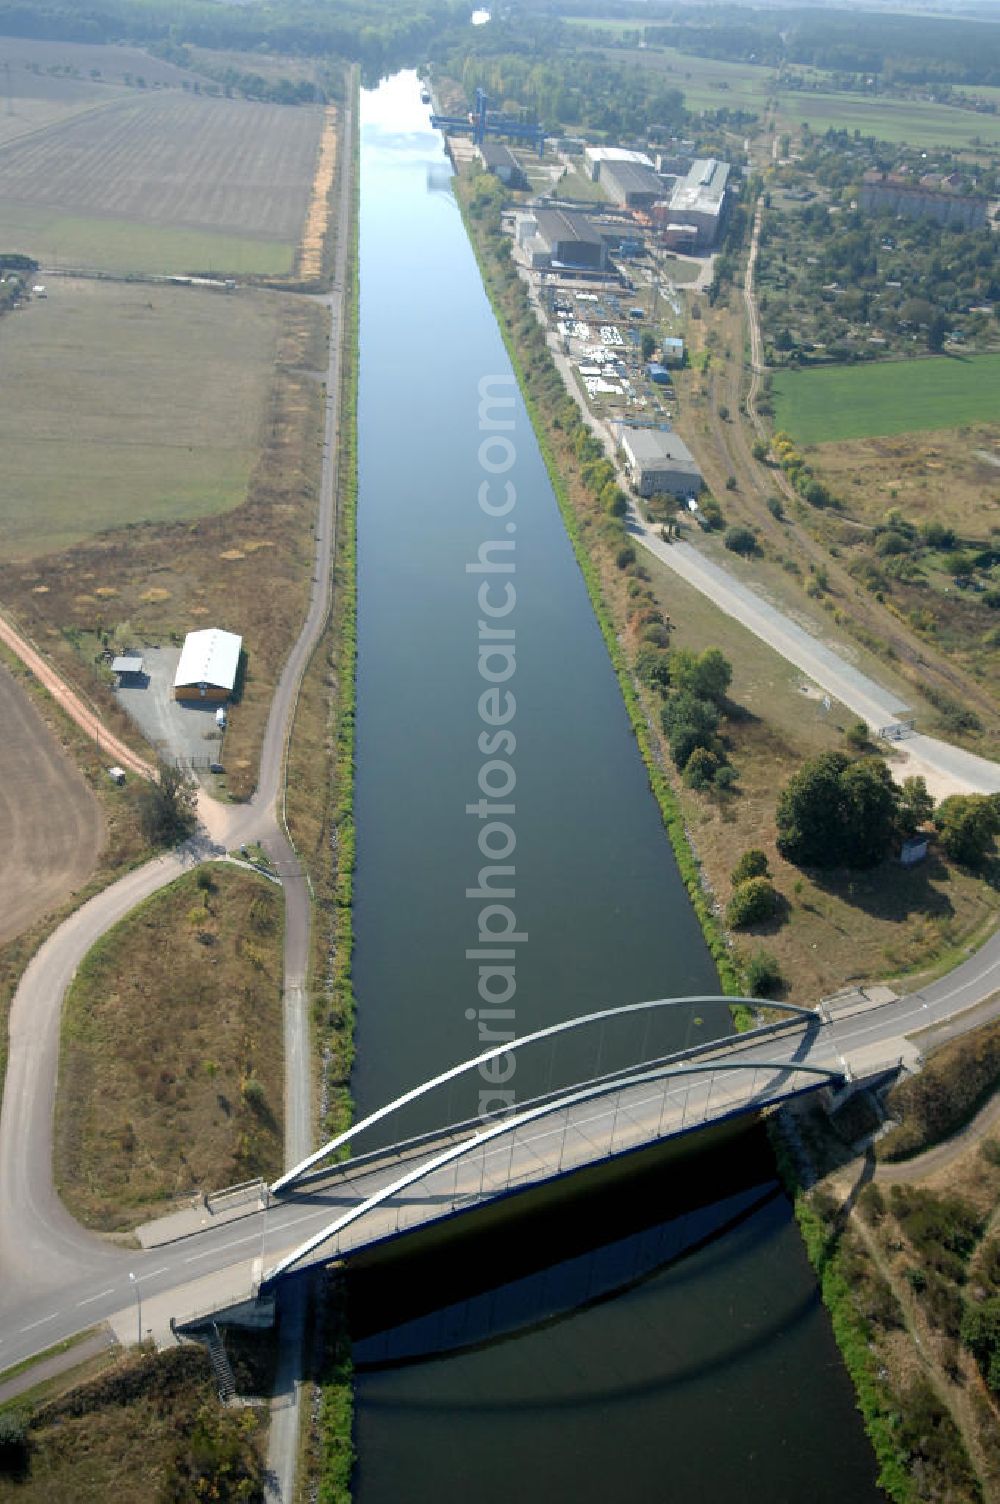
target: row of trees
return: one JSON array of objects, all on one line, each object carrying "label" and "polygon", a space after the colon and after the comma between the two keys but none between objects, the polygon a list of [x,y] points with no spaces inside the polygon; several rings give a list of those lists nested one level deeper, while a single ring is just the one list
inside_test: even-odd
[{"label": "row of trees", "polygon": [[896,843],[912,836],[932,818],[943,850],[956,862],[976,869],[992,854],[1000,828],[1000,795],[958,795],[947,797],[937,808],[922,778],[912,776],[897,786],[884,759],[868,755],[855,760],[835,750],[807,761],[792,777],[778,799],[776,815],[779,853],[796,865],[826,869],[841,867],[867,869],[883,861]]}]

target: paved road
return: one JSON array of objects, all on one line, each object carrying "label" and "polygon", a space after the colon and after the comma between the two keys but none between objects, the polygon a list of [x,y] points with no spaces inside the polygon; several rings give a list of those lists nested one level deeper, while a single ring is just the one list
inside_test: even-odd
[{"label": "paved road", "polygon": [[[704,556],[688,542],[663,542],[658,526],[647,524],[633,508],[627,521],[631,534],[660,560],[797,668],[876,731],[908,712],[904,701],[867,676],[720,566]],[[939,798],[954,792],[1000,792],[1000,764],[918,732],[891,746],[905,760],[902,775],[919,774],[925,777],[929,789]]]}]

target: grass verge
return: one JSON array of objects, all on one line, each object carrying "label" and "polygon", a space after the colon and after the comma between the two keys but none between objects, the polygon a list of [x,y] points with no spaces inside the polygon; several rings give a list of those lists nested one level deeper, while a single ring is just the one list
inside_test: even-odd
[{"label": "grass verge", "polygon": [[282,1160],[282,904],[274,885],[243,869],[214,864],[184,876],[142,904],[98,941],[80,966],[64,1003],[55,1127],[54,1172],[59,1191],[72,1213],[85,1224],[109,1230],[130,1226],[161,1209],[165,1199],[280,1171]]},{"label": "grass verge", "polygon": [[[303,680],[289,755],[287,815],[290,833],[311,875],[316,896],[316,922],[313,927],[312,993],[315,1033],[322,1052],[320,1119],[323,1133],[333,1134],[347,1126],[351,1116],[349,1081],[353,1057],[354,1001],[352,974],[355,835],[353,804],[354,778],[356,631],[357,405],[359,343],[358,224],[360,169],[357,76],[351,78],[353,139],[342,143],[339,170],[352,172],[351,223],[339,231],[350,235],[344,289],[337,483],[337,522],[331,619]],[[299,1473],[301,1497],[316,1497],[324,1504],[349,1504],[353,1449],[353,1396],[349,1330],[340,1275],[333,1274],[322,1291],[316,1346],[312,1359],[317,1404],[304,1437]],[[317,782],[315,769],[322,768],[325,775]]]},{"label": "grass verge", "polygon": [[50,1504],[53,1499],[72,1499],[75,1504],[101,1504],[111,1497],[119,1504],[175,1504],[192,1499],[240,1499],[249,1504],[263,1504],[265,1493],[264,1466],[259,1444],[260,1421],[253,1409],[227,1410],[217,1399],[206,1352],[194,1346],[182,1346],[157,1355],[139,1351],[122,1358],[110,1370],[52,1400],[35,1404],[20,1402],[6,1413],[21,1417],[24,1441],[8,1449],[0,1479],[0,1501],[21,1504]]}]

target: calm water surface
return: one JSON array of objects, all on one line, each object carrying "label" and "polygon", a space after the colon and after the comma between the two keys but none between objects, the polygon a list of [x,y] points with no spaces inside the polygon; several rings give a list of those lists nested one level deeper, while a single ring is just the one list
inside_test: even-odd
[{"label": "calm water surface", "polygon": [[[511,387],[515,463],[499,479],[483,470],[479,401],[481,380],[509,375],[509,364],[449,187],[449,169],[410,74],[363,95],[356,924],[357,1060],[352,1087],[362,1113],[480,1049],[475,948],[484,900],[466,897],[485,861],[477,844],[484,821],[466,809],[482,797],[478,589],[483,577],[466,571],[484,542],[513,541],[514,574],[492,576],[493,603],[510,577],[517,604],[503,623],[516,631],[512,768],[513,896],[505,900],[518,928],[513,1026],[521,1033],[607,1005],[718,990],[718,979],[674,863],[597,626],[522,405]],[[560,1210],[517,1221],[505,1212],[483,1231],[416,1251],[352,1281],[359,1360],[356,1495],[360,1503],[580,1500],[876,1500],[873,1462],[797,1236],[762,1142],[748,1135],[683,1163],[662,1156],[626,1186],[595,1182]],[[673,1046],[728,1029],[725,1014],[699,1007],[660,1023],[647,1048]],[[477,1081],[399,1124],[392,1136],[477,1111]],[[503,519],[486,517],[477,502],[482,481],[516,487],[516,505]],[[525,1064],[507,1085],[523,1100],[545,1082]],[[604,1065],[639,1040],[606,1040]]]}]

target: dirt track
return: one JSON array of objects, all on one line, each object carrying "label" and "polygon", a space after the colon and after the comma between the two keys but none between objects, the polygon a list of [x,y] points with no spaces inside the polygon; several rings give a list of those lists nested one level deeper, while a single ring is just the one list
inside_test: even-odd
[{"label": "dirt track", "polygon": [[0,942],[6,941],[71,893],[91,873],[105,837],[104,821],[96,800],[12,675],[0,664],[0,831],[3,861],[0,865]]}]

